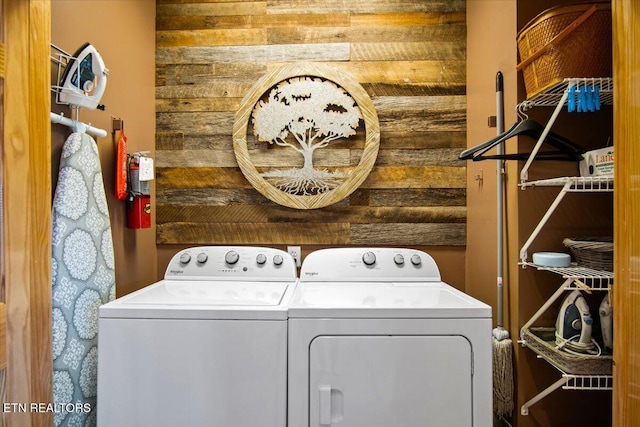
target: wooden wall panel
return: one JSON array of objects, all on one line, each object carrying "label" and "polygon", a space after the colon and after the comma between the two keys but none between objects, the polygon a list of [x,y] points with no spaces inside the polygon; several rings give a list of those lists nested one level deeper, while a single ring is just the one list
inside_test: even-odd
[{"label": "wooden wall panel", "polygon": [[[156,79],[157,244],[443,245],[464,246],[466,241],[466,165],[456,157],[466,147],[466,2],[440,0],[391,2],[384,0],[312,0],[270,1],[157,0]],[[353,76],[369,93],[378,112],[381,130],[380,151],[372,173],[358,190],[342,202],[316,211],[300,211],[276,205],[251,187],[236,164],[231,135],[235,112],[243,96],[262,75],[284,64],[301,60],[327,63]],[[340,144],[319,154],[316,162],[345,167],[357,164],[363,148],[363,136],[359,134],[351,145]],[[257,168],[269,166],[269,160],[255,156]],[[294,165],[301,160],[294,155],[281,161]]]}]

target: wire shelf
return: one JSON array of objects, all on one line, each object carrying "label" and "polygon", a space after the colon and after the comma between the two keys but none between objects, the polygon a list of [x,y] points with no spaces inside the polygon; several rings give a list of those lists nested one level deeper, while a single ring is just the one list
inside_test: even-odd
[{"label": "wire shelf", "polygon": [[[587,391],[612,390],[613,378],[611,374],[612,364],[612,356],[578,356],[555,351],[552,344],[548,344],[526,327],[521,330],[521,344],[530,349],[540,358],[550,364],[562,374],[560,378],[521,406],[521,415],[529,415],[529,408],[559,388],[566,390],[582,390]],[[554,331],[554,328],[535,328],[539,333],[543,330]],[[574,370],[573,374],[566,372]]]},{"label": "wire shelf", "polygon": [[546,136],[555,122],[562,108],[569,103],[569,96],[574,88],[579,92],[585,89],[590,90],[598,86],[600,105],[613,105],[613,78],[569,78],[518,105],[518,111],[525,111],[531,108],[541,106],[556,107],[546,125],[545,129],[520,172],[520,186],[522,190],[531,187],[562,187],[558,195],[520,251],[521,268],[531,267],[560,275],[566,280],[547,301],[522,328],[522,344],[530,349],[561,372],[562,377],[521,406],[521,415],[528,415],[530,407],[559,388],[567,390],[612,390],[613,379],[610,366],[605,369],[585,369],[580,375],[581,369],[567,369],[575,373],[568,374],[556,357],[552,357],[538,345],[535,337],[529,336],[525,339],[529,329],[540,317],[565,291],[574,289],[609,290],[613,282],[613,273],[582,267],[574,263],[564,268],[555,268],[539,266],[527,260],[527,251],[533,241],[566,194],[570,192],[613,192],[613,177],[564,177],[528,182],[528,171]]},{"label": "wire shelf", "polygon": [[587,390],[591,391],[604,390],[609,391],[613,389],[613,377],[609,375],[575,375],[563,373],[561,378],[521,406],[521,415],[529,415],[529,408],[560,387],[565,390]]},{"label": "wire shelf", "polygon": [[566,384],[562,388],[566,390],[612,390],[613,382],[612,376],[608,375],[593,375],[589,376],[581,375],[563,374],[563,377],[567,379]]},{"label": "wire shelf", "polygon": [[530,181],[519,184],[522,189],[529,187],[562,187],[568,184],[568,185],[565,191],[576,192],[611,192],[614,188],[614,178],[611,176],[595,176],[591,177],[561,177],[534,181]]},{"label": "wire shelf", "polygon": [[528,239],[522,247],[520,251],[520,259],[523,264],[527,262],[528,255],[527,251],[534,240],[538,235],[552,214],[562,201],[566,194],[573,192],[613,192],[613,177],[604,177],[598,176],[596,177],[565,177],[534,181],[523,182],[519,184],[523,190],[528,187],[558,186],[562,187],[555,199]]},{"label": "wire shelf", "polygon": [[[522,168],[520,174],[520,182],[525,184],[528,180],[528,171],[532,163],[539,151],[546,136],[555,122],[561,110],[565,104],[569,105],[569,96],[573,96],[572,90],[574,89],[583,94],[582,90],[590,90],[598,86],[598,99],[597,104],[602,105],[613,105],[613,79],[608,77],[606,78],[568,78],[552,87],[544,92],[524,101],[517,106],[518,111],[525,111],[534,107],[541,106],[556,106],[546,125],[544,130],[530,154],[528,159]],[[599,108],[598,105],[594,105],[595,110]]]},{"label": "wire shelf", "polygon": [[583,289],[576,285],[574,280],[578,280],[585,283],[590,288],[593,290],[608,290],[613,283],[614,275],[612,272],[600,271],[574,264],[568,267],[561,268],[540,266],[531,262],[521,262],[520,265],[532,267],[542,271],[548,271],[559,275],[566,279],[572,279],[571,283],[564,287],[565,290]]},{"label": "wire shelf", "polygon": [[613,105],[613,78],[567,78],[543,92],[524,102],[526,108],[530,108],[538,106],[555,106],[562,101],[564,92],[571,86],[576,86],[577,89],[586,88],[590,89],[599,85],[600,103],[603,105]]}]

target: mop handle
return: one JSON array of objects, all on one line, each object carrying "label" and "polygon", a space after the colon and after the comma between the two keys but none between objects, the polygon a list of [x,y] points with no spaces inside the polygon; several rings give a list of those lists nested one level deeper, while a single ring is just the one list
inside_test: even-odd
[{"label": "mop handle", "polygon": [[[504,326],[503,299],[503,206],[504,202],[503,197],[504,165],[504,160],[498,158],[496,169],[497,175],[496,179],[497,183],[497,326],[501,328]],[[496,75],[496,121],[497,135],[504,133],[504,108],[503,75],[499,70]],[[497,145],[497,152],[498,156],[504,154],[503,142]]]}]

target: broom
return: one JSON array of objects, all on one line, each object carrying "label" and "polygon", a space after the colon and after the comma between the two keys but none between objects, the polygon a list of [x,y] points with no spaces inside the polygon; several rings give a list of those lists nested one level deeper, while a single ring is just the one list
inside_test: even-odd
[{"label": "broom", "polygon": [[[499,419],[504,419],[506,415],[510,418],[514,407],[513,399],[512,343],[508,331],[504,329],[503,296],[503,214],[504,196],[503,189],[505,164],[503,159],[498,158],[497,165],[497,298],[497,327],[492,331],[493,341],[493,410]],[[503,74],[499,71],[496,76],[496,101],[497,107],[496,124],[498,136],[504,132],[504,113]],[[504,154],[504,147],[500,143],[497,147],[497,155]]]}]

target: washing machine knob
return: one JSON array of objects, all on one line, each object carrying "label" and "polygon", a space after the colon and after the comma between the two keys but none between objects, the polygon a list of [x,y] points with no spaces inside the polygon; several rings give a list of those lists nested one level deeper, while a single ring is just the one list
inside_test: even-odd
[{"label": "washing machine knob", "polygon": [[420,256],[416,254],[415,254],[411,257],[411,261],[413,265],[418,266],[420,265],[422,261]]},{"label": "washing machine knob", "polygon": [[394,260],[395,264],[399,266],[404,264],[404,259],[403,255],[399,254],[397,254],[394,256]]},{"label": "washing machine knob", "polygon": [[208,258],[208,255],[204,252],[197,255],[197,261],[199,264],[203,264],[207,262]]},{"label": "washing machine knob", "polygon": [[191,256],[190,254],[185,252],[186,253],[181,254],[179,258],[180,263],[184,264],[188,264],[191,260]]},{"label": "washing machine knob", "polygon": [[375,264],[376,260],[376,257],[374,253],[370,251],[363,253],[362,260],[365,265],[371,266],[371,265]]},{"label": "washing machine knob", "polygon": [[266,263],[267,257],[263,254],[258,254],[256,258],[256,260],[257,264],[262,265]]},{"label": "washing machine knob", "polygon": [[225,255],[225,262],[228,264],[232,265],[238,262],[239,258],[239,254],[235,251],[232,250],[232,251],[227,252]]},{"label": "washing machine knob", "polygon": [[274,265],[278,266],[282,265],[284,260],[282,256],[278,254],[273,257],[273,261]]}]

